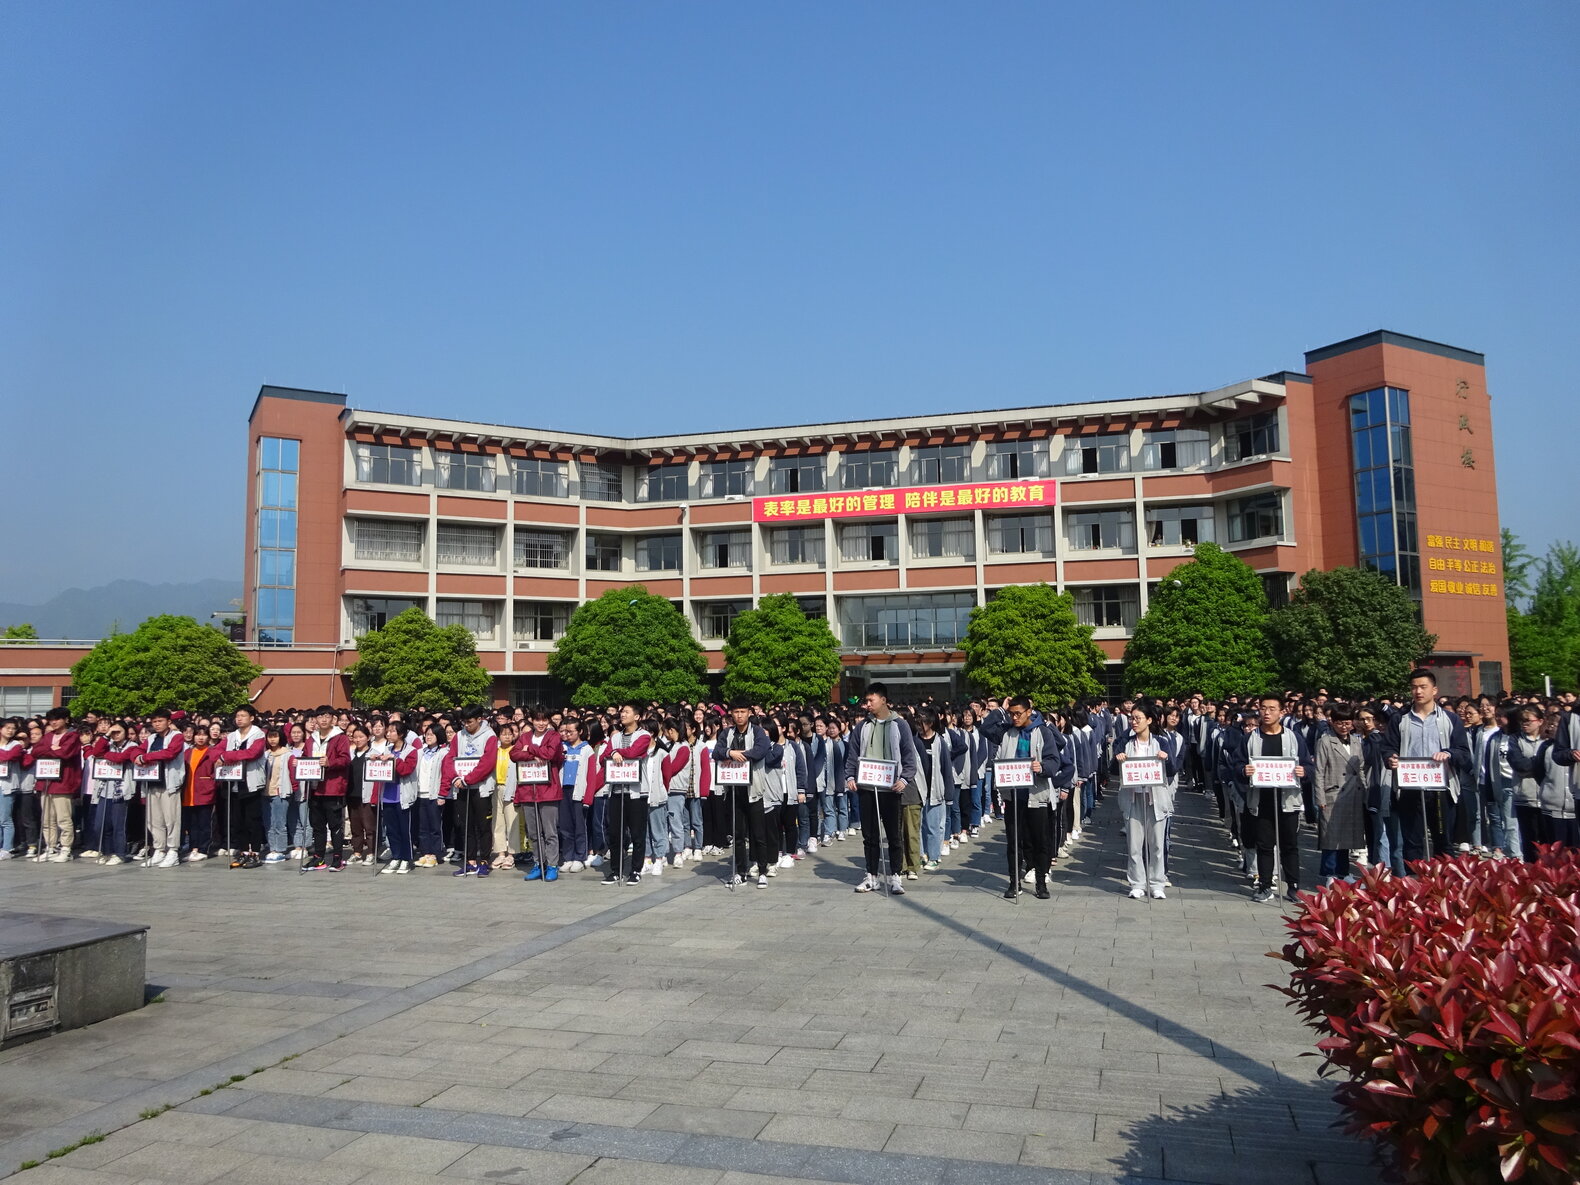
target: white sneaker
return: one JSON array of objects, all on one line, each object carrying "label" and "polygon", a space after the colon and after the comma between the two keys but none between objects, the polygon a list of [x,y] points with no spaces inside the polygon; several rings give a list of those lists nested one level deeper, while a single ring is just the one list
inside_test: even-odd
[{"label": "white sneaker", "polygon": [[760,876],[758,879],[757,885],[760,889],[768,887],[768,881],[766,876]]},{"label": "white sneaker", "polygon": [[175,868],[180,862],[179,851],[175,849],[167,849],[160,860],[152,866],[162,868]]},{"label": "white sneaker", "polygon": [[650,875],[656,877],[661,876],[665,866],[663,860],[654,860],[645,871],[645,875]]},{"label": "white sneaker", "polygon": [[577,872],[584,870],[587,866],[581,860],[575,860],[570,863],[570,871]]},{"label": "white sneaker", "polygon": [[1143,889],[1139,888],[1132,888],[1129,893],[1129,898],[1140,900],[1145,898],[1145,893]]},{"label": "white sneaker", "polygon": [[393,874],[399,870],[398,867],[399,862],[392,862],[381,869],[377,875]]},{"label": "white sneaker", "polygon": [[224,857],[228,857],[232,855],[232,850],[228,848],[221,848],[217,850],[217,856]]},{"label": "white sneaker", "polygon": [[766,871],[766,875],[771,877],[776,876],[779,870],[779,866],[777,862],[767,867]]},{"label": "white sneaker", "polygon": [[603,859],[601,855],[597,854],[592,854],[587,863],[589,867],[596,869],[601,867],[603,863]]},{"label": "white sneaker", "polygon": [[200,862],[209,858],[207,855],[200,851],[194,850],[188,853],[187,862]]},{"label": "white sneaker", "polygon": [[404,875],[409,873],[412,866],[411,862],[402,860],[395,862],[395,873]]},{"label": "white sneaker", "polygon": [[809,837],[808,841],[807,850],[809,853],[818,851],[819,843],[818,839],[815,837]]},{"label": "white sneaker", "polygon": [[63,863],[71,861],[71,853],[67,850],[61,850],[51,857],[51,862]]},{"label": "white sneaker", "polygon": [[879,887],[879,883],[877,877],[871,874],[867,874],[861,882],[859,882],[854,891],[860,893],[868,893],[876,891]]},{"label": "white sneaker", "polygon": [[783,854],[778,861],[778,867],[787,869],[794,867],[795,863],[794,857],[788,854]]},{"label": "white sneaker", "polygon": [[896,895],[904,895],[906,891],[898,874],[894,874],[890,876],[890,893]]},{"label": "white sneaker", "polygon": [[1162,900],[1166,899],[1166,895],[1164,889],[1161,888],[1153,890],[1151,895],[1154,900]]},{"label": "white sneaker", "polygon": [[125,862],[120,856],[110,855],[101,862],[107,866],[119,865]]},{"label": "white sneaker", "polygon": [[676,853],[673,858],[671,866],[674,868],[683,868],[686,862],[686,855],[683,853]]},{"label": "white sneaker", "polygon": [[1035,870],[1028,869],[1022,878],[1024,883],[1032,883],[1035,879]]},{"label": "white sneaker", "polygon": [[89,849],[80,853],[81,859],[98,859],[102,854],[97,850],[93,849]]}]

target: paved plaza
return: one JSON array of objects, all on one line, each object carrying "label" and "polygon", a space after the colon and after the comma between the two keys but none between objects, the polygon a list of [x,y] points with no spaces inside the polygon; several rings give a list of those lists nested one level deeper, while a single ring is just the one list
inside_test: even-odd
[{"label": "paved plaza", "polygon": [[25,1172],[27,1185],[123,1185],[135,1181],[401,1185],[438,1176],[526,1185],[756,1185],[809,1180],[885,1185],[1182,1181],[1282,1185],[1357,1185],[1375,1180],[1368,1149],[1331,1129],[1337,1112],[1316,1072],[1312,1035],[1266,984],[1281,979],[1282,912],[1250,903],[1208,799],[1182,793],[1168,901],[1131,901],[1122,882],[1123,842],[1113,796],[1053,881],[1053,900],[1003,901],[1003,829],[993,827],[900,898],[853,894],[860,837],[815,854],[762,889],[723,887],[717,862],[667,872],[636,887],[602,886],[591,872],[544,884],[498,874],[479,883],[421,869],[406,877],[376,876],[371,868],[301,875],[290,865],[234,872],[216,862],[167,870],[0,863],[0,893],[7,909],[148,923],[151,1004],[138,1012],[0,1052],[0,1176],[96,1133],[105,1137]]}]

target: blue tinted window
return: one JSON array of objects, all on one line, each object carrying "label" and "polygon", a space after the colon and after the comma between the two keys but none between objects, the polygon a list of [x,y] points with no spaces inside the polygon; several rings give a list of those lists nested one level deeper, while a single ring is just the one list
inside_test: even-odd
[{"label": "blue tinted window", "polygon": [[264,586],[295,586],[295,552],[287,550],[265,549],[259,552],[258,584]]},{"label": "blue tinted window", "polygon": [[1372,508],[1378,511],[1386,510],[1391,504],[1391,495],[1388,469],[1373,469],[1370,474],[1372,499]]},{"label": "blue tinted window", "polygon": [[269,472],[265,472],[262,477],[261,505],[266,507],[295,508],[297,495],[297,479],[296,474]]},{"label": "blue tinted window", "polygon": [[279,469],[280,443],[278,438],[262,437],[260,441],[260,468],[264,470]]},{"label": "blue tinted window", "polygon": [[1354,444],[1354,463],[1356,472],[1360,472],[1371,467],[1371,437],[1369,432],[1363,431],[1354,432],[1353,440]]},{"label": "blue tinted window", "polygon": [[1373,515],[1363,515],[1358,519],[1359,533],[1359,551],[1362,558],[1373,556],[1377,553],[1376,519]]},{"label": "blue tinted window", "polygon": [[299,472],[299,441],[292,439],[285,439],[280,442],[280,469],[293,473]]},{"label": "blue tinted window", "polygon": [[1409,425],[1410,421],[1409,403],[1408,392],[1397,388],[1388,388],[1388,417],[1395,424]]}]

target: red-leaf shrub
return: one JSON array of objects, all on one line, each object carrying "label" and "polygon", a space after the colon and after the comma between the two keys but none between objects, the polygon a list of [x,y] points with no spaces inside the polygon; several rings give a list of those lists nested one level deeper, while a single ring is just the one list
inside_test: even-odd
[{"label": "red-leaf shrub", "polygon": [[1270,985],[1291,998],[1308,1023],[1322,1035],[1323,1074],[1348,1073],[1334,1095],[1346,1112],[1345,1130],[1377,1140],[1390,1178],[1425,1185],[1469,1185],[1517,1181],[1574,1185],[1580,1175],[1580,851],[1544,847],[1538,863],[1440,858],[1411,866],[1416,875],[1397,879],[1371,868],[1362,879],[1303,896],[1304,912],[1286,922],[1295,939],[1275,956],[1294,966],[1289,987]]}]

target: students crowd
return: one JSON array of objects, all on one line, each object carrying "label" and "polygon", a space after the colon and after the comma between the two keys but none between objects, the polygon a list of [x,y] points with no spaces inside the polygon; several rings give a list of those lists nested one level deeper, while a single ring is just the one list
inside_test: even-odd
[{"label": "students crowd", "polygon": [[860,706],[789,707],[623,704],[603,712],[547,709],[364,712],[330,708],[260,714],[245,706],[224,718],[158,710],[145,719],[88,715],[78,723],[61,707],[37,719],[0,720],[0,858],[167,868],[219,858],[235,870],[286,864],[311,872],[380,865],[381,876],[424,870],[480,879],[505,871],[543,882],[578,873],[630,884],[694,862],[711,862],[727,884],[766,887],[823,847],[860,839],[863,869],[855,891],[897,894],[1002,823],[1006,898],[1050,896],[1049,880],[1089,826],[1097,801],[1114,792],[1123,821],[1129,896],[1165,898],[1176,795],[1211,794],[1255,900],[1297,899],[1302,832],[1314,831],[1323,884],[1373,863],[1405,876],[1408,862],[1430,855],[1534,858],[1537,844],[1575,845],[1580,728],[1573,698],[1441,698],[1431,671],[1415,671],[1402,698],[1342,704],[1321,693],[1047,705],[990,697],[959,705],[892,706],[883,684],[871,684]]}]

